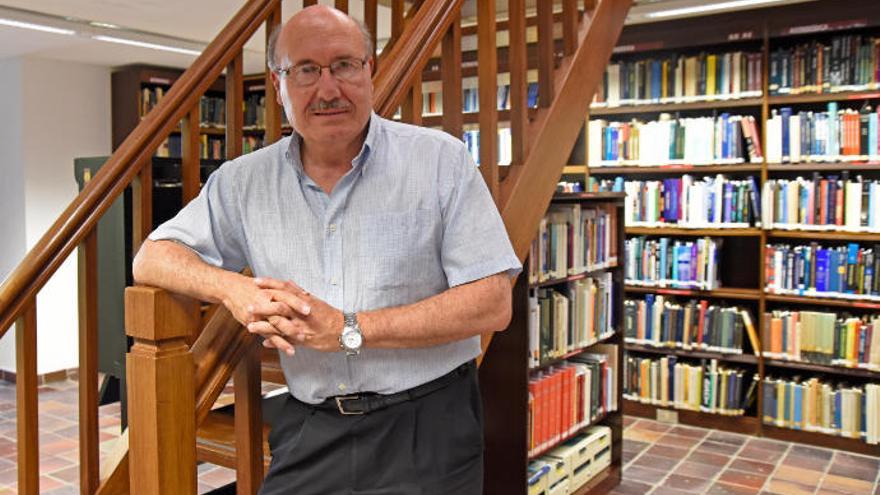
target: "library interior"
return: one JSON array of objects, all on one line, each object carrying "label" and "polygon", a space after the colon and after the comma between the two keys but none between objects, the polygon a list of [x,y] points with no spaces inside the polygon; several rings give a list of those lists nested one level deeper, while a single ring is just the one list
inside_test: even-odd
[{"label": "library interior", "polygon": [[[234,249],[219,225],[249,233],[249,226],[214,223],[216,209],[245,209],[229,191],[218,192],[219,177],[249,154],[277,150],[308,176],[312,137],[293,126],[289,98],[306,90],[292,80],[316,69],[318,93],[339,86],[344,111],[352,58],[316,59],[277,68],[271,54],[288,46],[271,34],[304,9],[336,8],[357,21],[369,52],[359,66],[371,71],[373,112],[357,146],[373,147],[379,119],[412,155],[406,136],[458,145],[469,171],[454,170],[444,157],[423,156],[403,165],[413,186],[385,189],[423,195],[416,211],[381,212],[385,223],[367,228],[352,211],[354,238],[339,224],[342,239],[376,243],[388,251],[376,259],[329,255],[337,225],[319,226],[345,188],[310,192],[322,205],[314,223],[328,237],[307,254],[326,278],[287,291],[325,298],[343,270],[389,271],[368,298],[380,305],[360,308],[360,288],[340,283],[338,303],[365,313],[442,297],[506,268],[461,280],[457,247],[436,248],[446,274],[435,293],[430,254],[406,245],[415,237],[471,234],[470,256],[502,256],[481,248],[484,222],[502,222],[521,271],[510,279],[510,321],[504,331],[472,332],[480,393],[482,450],[482,493],[491,495],[880,494],[880,0],[197,0],[190,1],[2,0],[0,21],[0,244],[0,493],[256,494],[273,473],[272,427],[301,396],[294,393],[291,360],[250,332],[227,303],[136,283],[131,265],[153,230],[184,212],[206,212],[213,249]],[[414,350],[371,349],[369,327],[353,350],[343,337],[361,327],[346,314],[333,360],[289,337],[314,364],[343,363],[353,383],[375,383],[374,377],[356,377],[357,359],[391,375],[413,373],[402,356],[449,352],[450,334]],[[341,382],[327,414],[353,421],[345,401],[368,404],[353,414],[377,415],[423,400],[417,389],[347,389]],[[457,187],[469,173],[495,211],[465,212],[429,204],[464,200]],[[454,488],[395,487],[374,493],[467,493]],[[438,234],[417,231],[434,212],[445,229]],[[296,278],[252,265],[242,276]],[[363,177],[352,186],[352,202],[368,193]],[[228,268],[227,261],[193,249],[207,263]],[[410,179],[441,162],[438,178]],[[244,250],[266,250],[250,237]],[[349,493],[371,492],[352,480]]]}]

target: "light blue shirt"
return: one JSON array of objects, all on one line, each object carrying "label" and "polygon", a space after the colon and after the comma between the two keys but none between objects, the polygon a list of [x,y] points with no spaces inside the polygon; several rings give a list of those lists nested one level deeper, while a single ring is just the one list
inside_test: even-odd
[{"label": "light blue shirt", "polygon": [[[390,121],[372,114],[364,146],[352,162],[352,169],[340,179],[329,195],[304,173],[297,134],[226,163],[211,175],[197,198],[148,237],[152,240],[173,240],[192,248],[206,263],[236,272],[249,265],[255,275],[291,280],[337,309],[354,312],[411,304],[456,286],[502,272],[515,275],[521,268],[494,202],[464,144],[446,133]],[[348,357],[343,351],[326,353],[299,346],[292,358],[280,352],[282,368],[292,394],[302,402],[317,403],[331,396],[367,391],[388,394],[408,389],[443,375],[480,354],[480,340],[477,336],[443,345],[413,349],[362,349],[359,355]]]}]

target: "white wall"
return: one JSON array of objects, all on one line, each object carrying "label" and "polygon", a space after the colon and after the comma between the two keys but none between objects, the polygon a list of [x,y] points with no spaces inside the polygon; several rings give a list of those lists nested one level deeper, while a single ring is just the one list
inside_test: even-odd
[{"label": "white wall", "polygon": [[[23,171],[24,199],[24,244],[31,249],[76,195],[78,191],[73,171],[73,161],[75,157],[107,155],[111,152],[110,68],[31,57],[19,58],[22,117],[16,122],[20,130],[21,154],[18,167]],[[78,329],[76,252],[75,250],[44,287],[38,298],[38,374],[59,370],[78,367],[77,338]],[[14,371],[14,361],[7,361],[0,346],[0,368]]]},{"label": "white wall", "polygon": [[[22,165],[23,160],[22,129],[22,66],[21,59],[0,59],[0,178],[0,219],[0,280],[4,280],[24,255],[26,245],[24,212],[25,208],[24,175]],[[14,327],[0,341],[0,368],[12,370],[15,364]]]}]

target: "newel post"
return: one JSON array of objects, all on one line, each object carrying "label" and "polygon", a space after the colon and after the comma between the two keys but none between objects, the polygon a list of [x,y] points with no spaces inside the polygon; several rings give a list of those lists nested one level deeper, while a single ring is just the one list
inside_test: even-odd
[{"label": "newel post", "polygon": [[195,494],[197,490],[196,470],[194,364],[186,338],[195,332],[200,321],[199,306],[197,301],[149,287],[128,287],[125,293],[125,325],[127,334],[135,340],[127,356],[130,476],[130,486],[132,494]]}]

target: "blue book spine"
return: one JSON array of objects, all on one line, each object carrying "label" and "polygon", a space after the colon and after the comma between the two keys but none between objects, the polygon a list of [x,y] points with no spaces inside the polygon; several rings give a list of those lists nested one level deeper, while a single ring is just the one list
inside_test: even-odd
[{"label": "blue book spine", "polygon": [[729,113],[722,113],[719,118],[722,132],[721,155],[722,156],[718,158],[727,158],[730,149],[729,128],[728,121],[729,117]]},{"label": "blue book spine", "polygon": [[723,222],[728,223],[732,221],[733,203],[733,194],[734,196],[733,184],[728,181],[723,184],[724,195],[723,206],[723,214],[722,216]]},{"label": "blue book spine", "polygon": [[859,245],[856,243],[849,243],[847,246],[847,265],[845,275],[845,281],[846,293],[851,294],[856,293],[857,288],[854,284],[856,283],[856,276],[850,277],[849,274],[857,269],[858,263]]},{"label": "blue book spine", "polygon": [[649,341],[653,339],[653,310],[655,302],[655,298],[654,294],[647,294],[645,298],[646,308],[646,313],[647,319],[645,327],[645,338]]},{"label": "blue book spine", "polygon": [[662,71],[661,62],[658,60],[653,60],[652,63],[651,70],[652,82],[651,87],[652,91],[651,98],[658,101],[661,97],[662,81]]},{"label": "blue book spine", "polygon": [[793,429],[801,429],[802,419],[802,412],[803,392],[802,387],[798,384],[794,384],[793,386],[794,398],[793,396],[794,404],[794,421],[792,425]]},{"label": "blue book spine", "polygon": [[665,279],[669,278],[670,271],[669,268],[669,254],[668,252],[669,248],[668,243],[669,239],[664,237],[660,239],[660,279]]},{"label": "blue book spine", "polygon": [[614,182],[613,191],[616,192],[624,192],[624,188],[625,182],[623,177],[619,176],[615,178]]},{"label": "blue book spine", "polygon": [[833,398],[834,402],[834,410],[833,421],[832,428],[840,430],[842,423],[841,419],[842,417],[842,413],[841,409],[842,405],[842,391],[836,391]]},{"label": "blue book spine", "polygon": [[818,292],[824,292],[828,291],[828,283],[829,271],[828,267],[829,261],[829,251],[826,249],[819,248],[816,253],[816,276],[815,287]]},{"label": "blue book spine", "polygon": [[680,251],[680,247],[677,242],[672,245],[672,249],[671,272],[672,270],[671,280],[678,281],[679,271],[680,257],[681,259]]}]

